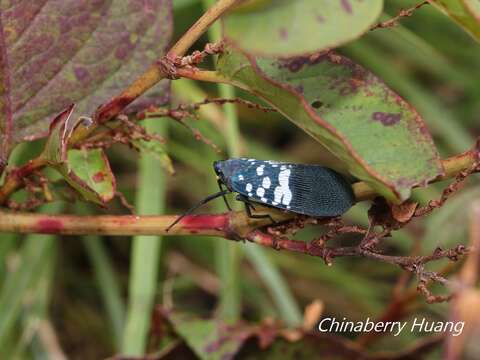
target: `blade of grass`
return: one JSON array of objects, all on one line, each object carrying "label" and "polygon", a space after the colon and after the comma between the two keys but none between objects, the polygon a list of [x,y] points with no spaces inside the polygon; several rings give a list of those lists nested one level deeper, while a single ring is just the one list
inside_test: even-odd
[{"label": "blade of grass", "polygon": [[245,244],[245,251],[248,257],[248,259],[252,264],[271,294],[272,299],[280,313],[281,317],[288,326],[297,326],[301,324],[302,316],[299,307],[288,286],[277,268],[266,255],[264,251],[254,244]]},{"label": "blade of grass", "polygon": [[23,301],[28,294],[30,287],[38,281],[42,274],[41,270],[47,260],[54,245],[55,236],[49,235],[30,235],[25,240],[19,252],[19,260],[15,270],[8,274],[0,290],[0,348],[3,348],[3,343],[7,338],[11,338],[9,333],[12,331],[21,311]]},{"label": "blade of grass", "polygon": [[3,282],[5,278],[8,274],[7,273],[7,261],[8,257],[11,253],[15,246],[18,240],[18,236],[14,234],[2,234],[0,244],[0,278]]},{"label": "blade of grass", "polygon": [[93,267],[93,270],[103,303],[109,319],[113,338],[118,350],[121,348],[122,333],[124,324],[125,306],[122,299],[120,290],[113,266],[101,238],[96,236],[84,236],[83,242]]},{"label": "blade of grass", "polygon": [[[15,349],[12,353],[11,358],[26,358],[25,353],[30,350],[30,356],[41,354],[47,358],[50,358],[48,351],[39,340],[40,324],[48,318],[48,308],[50,301],[57,257],[57,242],[53,242],[51,250],[40,268],[40,275],[38,281],[34,282],[29,290],[28,301],[22,302],[21,333]],[[38,342],[38,346],[34,345]]]},{"label": "blade of grass", "polygon": [[[240,288],[239,281],[239,268],[242,255],[240,247],[233,243],[222,241],[216,242],[216,251],[215,255],[216,261],[217,271],[222,284],[220,293],[219,315],[223,320],[234,322],[239,319],[241,310]],[[240,138],[238,124],[238,118],[235,106],[232,104],[226,104],[223,108],[224,114],[227,121],[226,130],[226,136],[227,150],[229,157],[240,157]],[[235,97],[235,90],[232,86],[224,84],[218,84],[218,92],[220,97],[225,98],[231,98]],[[208,30],[209,37],[212,42],[216,42],[221,40],[221,29],[219,24],[215,23]],[[202,0],[204,10],[210,8],[216,1],[214,0]]]},{"label": "blade of grass", "polygon": [[[133,238],[131,252],[131,264],[129,282],[129,295],[126,319],[121,350],[124,355],[138,356],[145,353],[152,309],[154,304],[155,294],[158,285],[157,281],[161,246],[161,237],[155,236],[138,236]],[[147,154],[142,154],[139,161],[139,179],[137,187],[137,193],[136,208],[139,214],[145,215],[150,214],[159,214],[164,211],[165,193],[165,177],[157,159]],[[164,134],[166,130],[166,121],[146,121],[146,127],[148,131]]]},{"label": "blade of grass", "polygon": [[[454,65],[447,58],[424,39],[403,25],[397,23],[397,26],[388,29],[388,31],[371,31],[365,38],[375,39],[378,43],[387,48],[393,53],[400,52],[405,59],[408,59],[418,66],[433,74],[439,78],[459,86],[474,89],[475,79],[470,76],[465,70]],[[379,20],[384,21],[393,17],[389,15],[385,15]]]}]

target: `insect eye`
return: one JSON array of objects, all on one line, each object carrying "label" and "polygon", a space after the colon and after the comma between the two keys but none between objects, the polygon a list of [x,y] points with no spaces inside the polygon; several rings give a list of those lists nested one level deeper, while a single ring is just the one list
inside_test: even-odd
[{"label": "insect eye", "polygon": [[220,164],[217,162],[215,162],[214,165],[214,170],[217,175],[220,175],[222,173]]}]

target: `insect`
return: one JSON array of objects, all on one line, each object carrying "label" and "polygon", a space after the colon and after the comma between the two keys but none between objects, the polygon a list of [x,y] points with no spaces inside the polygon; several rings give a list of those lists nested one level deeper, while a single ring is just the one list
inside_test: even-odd
[{"label": "insect", "polygon": [[236,199],[245,203],[245,208],[249,217],[258,218],[268,217],[274,222],[270,215],[252,214],[251,210],[255,209],[253,204],[257,203],[264,206],[276,208],[295,213],[315,217],[334,217],[344,213],[356,202],[350,183],[342,176],[330,168],[316,165],[309,165],[243,158],[214,161],[213,167],[216,173],[220,191],[207,197],[180,216],[168,227],[167,231],[179,222],[182,218],[213,199],[223,197],[228,209],[231,210],[225,196],[229,193],[237,193]]}]

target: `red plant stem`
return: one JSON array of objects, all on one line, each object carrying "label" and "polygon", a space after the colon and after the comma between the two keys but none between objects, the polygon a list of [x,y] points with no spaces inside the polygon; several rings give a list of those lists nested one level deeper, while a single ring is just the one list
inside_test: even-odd
[{"label": "red plant stem", "polygon": [[[86,235],[84,234],[121,236],[136,235],[185,235],[220,236],[230,239],[240,239],[247,233],[260,226],[270,224],[270,220],[262,219],[249,219],[243,211],[217,214],[185,216],[179,223],[167,232],[166,230],[178,216],[176,215],[145,216],[125,215],[99,215],[89,216],[67,215],[54,215],[12,212],[0,212],[0,232],[57,234],[62,235]],[[289,219],[293,215],[279,212],[275,217],[280,221]]]},{"label": "red plant stem", "polygon": [[[254,230],[247,234],[246,239],[254,243],[279,250],[285,250],[322,258],[329,265],[331,265],[331,260],[336,257],[352,256],[365,257],[399,266],[412,272],[416,272],[423,264],[445,258],[454,259],[469,253],[472,250],[462,245],[457,246],[456,248],[444,250],[437,249],[433,254],[424,256],[399,256],[385,255],[359,246],[339,247],[337,248],[321,246],[314,243],[288,239],[289,238],[279,238],[273,235],[258,230]],[[435,281],[447,281],[439,275],[436,275]]]},{"label": "red plant stem", "polygon": [[31,233],[68,235],[84,235],[88,234],[97,235],[190,235],[194,234],[210,236],[228,236],[229,214],[187,216],[176,226],[167,233],[165,229],[176,219],[176,215],[154,216],[143,216],[127,215],[115,216],[111,215],[89,216],[63,215],[53,215],[26,213],[17,213],[5,212],[0,214],[0,232]]},{"label": "red plant stem", "polygon": [[11,194],[17,190],[23,183],[23,179],[31,174],[35,171],[41,168],[47,164],[46,159],[40,156],[31,160],[26,164],[7,173],[5,180],[3,184],[0,188],[0,204],[4,204]]}]

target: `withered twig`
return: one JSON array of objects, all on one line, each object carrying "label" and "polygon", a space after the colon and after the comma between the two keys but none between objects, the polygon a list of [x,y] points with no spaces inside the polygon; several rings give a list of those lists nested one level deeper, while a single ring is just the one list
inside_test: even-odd
[{"label": "withered twig", "polygon": [[422,1],[422,2],[410,8],[400,10],[399,14],[396,16],[386,21],[378,23],[372,27],[371,26],[370,31],[376,30],[376,29],[380,28],[384,28],[393,27],[397,25],[399,20],[402,18],[408,17],[412,16],[415,11],[423,6],[428,4],[430,2],[428,1]]}]

